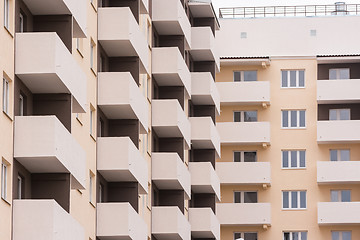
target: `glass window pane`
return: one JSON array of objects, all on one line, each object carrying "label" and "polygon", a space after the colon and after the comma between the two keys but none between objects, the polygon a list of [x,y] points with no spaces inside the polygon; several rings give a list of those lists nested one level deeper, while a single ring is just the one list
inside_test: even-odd
[{"label": "glass window pane", "polygon": [[244,240],[257,240],[258,238],[257,237],[257,233],[244,233]]},{"label": "glass window pane", "polygon": [[335,109],[330,109],[329,112],[329,120],[337,120],[337,110]]},{"label": "glass window pane", "polygon": [[234,199],[235,203],[240,203],[241,201],[241,192],[234,192]]},{"label": "glass window pane", "polygon": [[257,203],[257,192],[244,192],[244,203]]},{"label": "glass window pane", "polygon": [[284,236],[283,240],[290,240],[290,233],[288,232],[284,232]]},{"label": "glass window pane", "polygon": [[340,74],[340,79],[350,79],[350,70],[348,69],[339,69],[339,74],[340,72],[339,76]]},{"label": "glass window pane", "polygon": [[291,192],[291,208],[298,208],[298,199],[297,195],[298,197],[298,192],[294,191],[295,192]]},{"label": "glass window pane", "polygon": [[257,71],[244,71],[244,81],[257,81]]},{"label": "glass window pane", "polygon": [[305,127],[305,111],[300,111],[300,127]]},{"label": "glass window pane", "polygon": [[247,122],[257,122],[257,111],[245,111],[244,114],[244,121]]},{"label": "glass window pane", "polygon": [[329,78],[330,80],[334,80],[337,79],[337,73],[336,69],[329,69]]},{"label": "glass window pane", "polygon": [[338,195],[338,191],[336,190],[332,190],[331,192],[330,190],[331,198],[331,202],[339,202]]},{"label": "glass window pane", "polygon": [[301,240],[307,240],[307,232],[302,232],[301,235]]},{"label": "glass window pane", "polygon": [[288,87],[287,80],[288,82],[288,71],[282,71],[282,87]]},{"label": "glass window pane", "polygon": [[297,167],[297,151],[291,151],[291,167]]},{"label": "glass window pane", "polygon": [[289,167],[288,160],[288,151],[283,151],[282,154],[283,162],[283,166],[284,168],[288,168]]},{"label": "glass window pane", "polygon": [[234,112],[234,122],[240,122],[241,120],[241,112]]},{"label": "glass window pane", "polygon": [[297,127],[297,111],[291,111],[291,127]]},{"label": "glass window pane", "polygon": [[289,192],[283,192],[283,208],[289,208]]},{"label": "glass window pane", "polygon": [[346,231],[342,232],[342,240],[351,240],[351,232],[349,231]]},{"label": "glass window pane", "polygon": [[234,162],[241,162],[241,152],[234,152]]},{"label": "glass window pane", "polygon": [[340,236],[339,232],[332,232],[332,240],[340,240],[339,234]]},{"label": "glass window pane", "polygon": [[306,208],[306,191],[301,191],[300,194],[300,208]]},{"label": "glass window pane", "polygon": [[299,240],[298,237],[298,232],[293,232],[292,235],[292,240]]},{"label": "glass window pane", "polygon": [[344,161],[350,161],[350,150],[340,150],[340,155],[341,159],[339,160]]},{"label": "glass window pane", "polygon": [[350,120],[350,109],[340,109],[340,120]]},{"label": "glass window pane", "polygon": [[296,87],[296,71],[290,71],[290,87]]},{"label": "glass window pane", "polygon": [[241,72],[234,72],[234,81],[236,82],[241,81]]},{"label": "glass window pane", "polygon": [[244,152],[244,162],[255,162],[257,161],[256,156],[257,153],[255,152]]},{"label": "glass window pane", "polygon": [[305,71],[304,70],[300,70],[299,73],[299,87],[304,87],[305,83],[305,74],[304,76]]},{"label": "glass window pane", "polygon": [[344,202],[351,202],[351,191],[349,190],[344,190],[342,191],[341,192],[341,201]]},{"label": "glass window pane", "polygon": [[282,111],[282,126],[284,127],[288,127],[288,111]]},{"label": "glass window pane", "polygon": [[330,161],[338,161],[337,156],[337,150],[330,150]]},{"label": "glass window pane", "polygon": [[235,240],[241,238],[241,233],[234,233],[234,238]]},{"label": "glass window pane", "polygon": [[305,151],[300,151],[300,167],[305,167]]}]

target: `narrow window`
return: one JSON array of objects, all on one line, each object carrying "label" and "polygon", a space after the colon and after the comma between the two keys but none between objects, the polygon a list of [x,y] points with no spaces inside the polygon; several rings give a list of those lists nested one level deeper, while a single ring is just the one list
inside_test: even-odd
[{"label": "narrow window", "polygon": [[20,30],[19,28],[20,32],[20,33],[24,32],[24,17],[22,13],[20,13],[19,16],[19,20]]},{"label": "narrow window", "polygon": [[99,187],[99,203],[102,203],[103,201],[103,193],[104,195],[103,190],[103,186],[100,182]]},{"label": "narrow window", "polygon": [[9,81],[7,79],[3,78],[3,111],[8,114],[9,106]]},{"label": "narrow window", "polygon": [[9,0],[4,0],[4,25],[8,30],[9,28]]},{"label": "narrow window", "polygon": [[23,183],[24,185],[23,181],[24,182],[22,177],[19,175],[18,176],[17,181],[18,193],[17,191],[18,197],[18,199],[23,199],[23,193],[24,195],[23,190]]},{"label": "narrow window", "polygon": [[3,162],[2,161],[1,168],[1,196],[5,201],[7,197],[7,165]]}]

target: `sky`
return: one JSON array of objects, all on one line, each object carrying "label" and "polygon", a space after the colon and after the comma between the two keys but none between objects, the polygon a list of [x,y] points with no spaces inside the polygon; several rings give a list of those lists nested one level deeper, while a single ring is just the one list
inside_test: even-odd
[{"label": "sky", "polygon": [[284,6],[305,5],[322,5],[333,4],[338,1],[342,1],[346,3],[347,4],[360,4],[360,0],[212,0],[213,5],[217,14],[218,14],[219,10],[217,10],[221,7],[244,7],[265,6]]}]

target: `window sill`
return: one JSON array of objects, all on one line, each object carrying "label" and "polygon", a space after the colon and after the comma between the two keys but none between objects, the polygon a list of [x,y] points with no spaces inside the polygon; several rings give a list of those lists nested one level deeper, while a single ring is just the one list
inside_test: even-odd
[{"label": "window sill", "polygon": [[93,140],[95,143],[96,141],[96,139],[91,133],[90,136]]},{"label": "window sill", "polygon": [[95,5],[94,6],[94,2],[91,2],[91,5],[94,11],[97,12],[97,9]]},{"label": "window sill", "polygon": [[76,119],[81,126],[83,126],[83,124],[79,118],[77,116]]},{"label": "window sill", "polygon": [[89,201],[89,203],[95,210],[96,208],[95,204]]},{"label": "window sill", "polygon": [[306,211],[307,209],[306,208],[298,209],[291,209],[283,208],[280,210],[285,211]]},{"label": "window sill", "polygon": [[4,27],[4,28],[6,31],[11,37],[12,38],[14,38],[14,36],[9,29],[5,26]]},{"label": "window sill", "polygon": [[97,74],[94,69],[95,68],[90,67],[92,68],[90,68],[92,73],[93,73],[96,78]]},{"label": "window sill", "polygon": [[283,170],[306,170],[306,166],[305,168],[280,168]]},{"label": "window sill", "polygon": [[3,110],[3,114],[12,122],[13,120],[11,116],[7,113],[4,111]]},{"label": "window sill", "polygon": [[84,193],[79,189],[77,189],[77,192],[81,195]]},{"label": "window sill", "polygon": [[280,87],[280,88],[285,90],[290,89],[306,89],[306,87]]},{"label": "window sill", "polygon": [[1,197],[2,201],[6,203],[7,205],[11,206],[11,203],[9,202],[5,199]]},{"label": "window sill", "polygon": [[84,57],[81,51],[79,50],[81,49],[76,48],[77,51],[81,57],[81,58],[85,58]]},{"label": "window sill", "polygon": [[281,130],[305,130],[308,128],[304,127],[296,127],[292,128],[286,127],[282,127]]}]

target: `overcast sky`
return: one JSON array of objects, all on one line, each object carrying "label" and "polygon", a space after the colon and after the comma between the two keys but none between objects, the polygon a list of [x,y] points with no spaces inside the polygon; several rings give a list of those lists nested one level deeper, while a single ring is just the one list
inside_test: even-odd
[{"label": "overcast sky", "polygon": [[333,4],[338,1],[343,1],[348,4],[360,4],[360,0],[212,0],[213,5],[217,14],[218,14],[218,9],[222,7],[243,7],[252,6],[250,7],[257,6],[284,6],[305,5],[316,5]]}]

